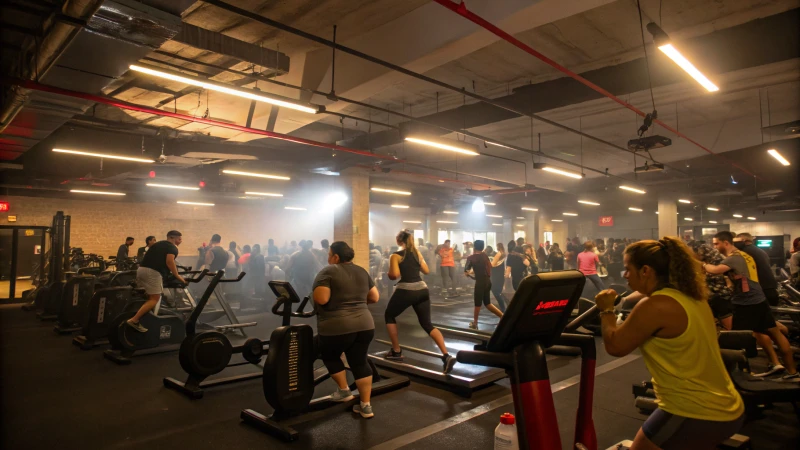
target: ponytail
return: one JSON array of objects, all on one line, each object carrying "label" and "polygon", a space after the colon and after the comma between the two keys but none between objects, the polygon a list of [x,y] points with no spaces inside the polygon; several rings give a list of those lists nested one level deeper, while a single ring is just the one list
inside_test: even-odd
[{"label": "ponytail", "polygon": [[410,254],[419,262],[416,246],[415,246],[413,233],[409,230],[401,230],[396,237],[397,243],[403,245],[405,249],[404,255],[401,257],[400,262],[404,261],[405,257]]},{"label": "ponytail", "polygon": [[704,275],[700,268],[700,263],[694,257],[689,247],[678,238],[674,237],[665,237],[658,241],[650,240],[641,241],[630,245],[625,249],[625,254],[629,255],[631,263],[638,267],[649,266],[655,271],[662,284],[671,286],[696,300],[705,300],[709,297]]}]

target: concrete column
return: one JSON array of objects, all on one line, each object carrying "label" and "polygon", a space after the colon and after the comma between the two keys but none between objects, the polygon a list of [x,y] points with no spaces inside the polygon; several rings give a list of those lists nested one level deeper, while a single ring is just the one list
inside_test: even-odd
[{"label": "concrete column", "polygon": [[436,217],[429,209],[426,218],[426,222],[427,224],[426,229],[428,234],[426,242],[430,242],[435,247],[441,244],[438,240],[438,236],[439,224],[436,223]]},{"label": "concrete column", "polygon": [[335,179],[335,189],[344,193],[348,196],[348,201],[334,211],[334,241],[346,241],[355,251],[354,263],[369,271],[369,176],[362,173],[345,173]]},{"label": "concrete column", "polygon": [[514,232],[513,219],[505,218],[502,220],[503,226],[500,232],[498,232],[498,242],[502,242],[505,246],[512,238],[513,240]]},{"label": "concrete column", "polygon": [[676,199],[671,196],[663,195],[659,197],[658,204],[658,237],[660,238],[666,236],[678,236],[678,226],[677,203]]},{"label": "concrete column", "polygon": [[541,239],[537,233],[538,225],[537,220],[538,213],[526,213],[527,219],[525,223],[525,227],[517,227],[524,230],[526,234],[525,237],[526,242],[534,246],[534,249],[538,247],[538,243]]}]

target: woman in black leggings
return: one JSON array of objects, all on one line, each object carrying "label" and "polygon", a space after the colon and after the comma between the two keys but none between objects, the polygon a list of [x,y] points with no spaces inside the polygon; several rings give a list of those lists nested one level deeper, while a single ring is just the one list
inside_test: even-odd
[{"label": "woman in black leggings", "polygon": [[504,247],[502,243],[498,241],[497,246],[497,251],[492,259],[491,280],[491,291],[496,299],[501,312],[505,312],[506,308],[506,300],[503,294],[503,290],[505,278],[505,262],[507,255]]},{"label": "woman in black leggings", "polygon": [[331,377],[338,384],[338,389],[329,397],[335,401],[348,401],[354,397],[347,383],[345,367],[340,355],[345,354],[349,366],[353,374],[361,402],[352,409],[366,419],[374,416],[370,401],[373,373],[367,359],[369,345],[374,337],[374,324],[372,316],[367,307],[367,303],[378,303],[379,293],[367,271],[353,264],[354,251],[346,242],[338,241],[329,246],[328,265],[317,274],[313,287],[313,298],[316,308],[318,339],[321,357]]},{"label": "woman in black leggings", "polygon": [[385,320],[392,347],[386,355],[386,359],[399,361],[403,359],[398,337],[396,318],[409,307],[413,308],[420,324],[425,331],[434,341],[442,352],[443,372],[448,373],[452,370],[456,362],[454,357],[448,354],[441,332],[431,324],[430,298],[428,288],[419,273],[429,274],[429,268],[414,244],[413,234],[408,230],[403,230],[396,237],[397,244],[404,249],[391,254],[388,276],[391,280],[400,279],[385,311]]}]

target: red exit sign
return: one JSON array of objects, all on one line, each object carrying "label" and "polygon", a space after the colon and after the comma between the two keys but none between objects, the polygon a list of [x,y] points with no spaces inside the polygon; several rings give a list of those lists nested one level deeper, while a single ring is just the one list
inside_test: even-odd
[{"label": "red exit sign", "polygon": [[614,225],[614,223],[613,216],[603,216],[599,217],[598,225],[604,227],[609,227]]},{"label": "red exit sign", "polygon": [[8,202],[0,202],[0,212],[4,212],[9,211],[10,207]]}]

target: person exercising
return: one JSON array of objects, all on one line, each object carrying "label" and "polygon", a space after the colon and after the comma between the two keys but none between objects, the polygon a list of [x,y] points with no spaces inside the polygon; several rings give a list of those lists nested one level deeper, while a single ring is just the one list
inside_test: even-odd
[{"label": "person exercising", "polygon": [[338,388],[330,397],[333,401],[343,402],[351,400],[354,396],[348,386],[344,362],[340,356],[344,353],[356,384],[360,398],[360,404],[354,406],[353,411],[366,419],[374,416],[370,401],[373,373],[367,358],[369,346],[374,336],[374,322],[367,305],[379,301],[379,293],[374,282],[366,270],[352,262],[356,252],[344,241],[336,241],[329,246],[328,265],[317,274],[313,284],[313,298],[316,310],[319,351],[324,364]]},{"label": "person exercising", "polygon": [[154,243],[146,253],[137,271],[136,282],[137,287],[144,289],[147,296],[147,300],[133,317],[125,323],[135,330],[143,333],[148,331],[139,323],[140,319],[157,305],[163,291],[162,281],[164,276],[170,273],[179,281],[185,285],[186,281],[179,275],[175,260],[178,255],[178,247],[182,241],[182,234],[178,231],[172,230],[167,233],[167,239]]},{"label": "person exercising", "polygon": [[204,261],[206,266],[210,272],[216,272],[220,270],[224,270],[227,265],[228,259],[228,253],[221,246],[221,236],[218,234],[214,234],[210,241],[209,247],[206,249]]},{"label": "person exercising", "polygon": [[129,247],[133,245],[134,241],[134,237],[127,237],[124,244],[120,245],[116,257],[117,265],[124,265],[128,257],[129,251]]},{"label": "person exercising", "polygon": [[401,279],[396,285],[385,312],[385,322],[392,346],[386,356],[388,360],[402,361],[403,357],[399,342],[396,318],[409,307],[413,308],[420,324],[424,331],[431,337],[442,352],[443,372],[450,373],[456,362],[455,357],[449,355],[441,332],[431,324],[430,295],[427,285],[421,278],[420,273],[429,274],[429,269],[424,259],[414,243],[413,231],[403,230],[396,237],[396,243],[404,249],[390,255],[388,275],[389,279],[394,280]]},{"label": "person exercising", "polygon": [[498,317],[502,317],[503,313],[491,303],[490,297],[491,293],[491,262],[488,257],[484,252],[485,244],[483,240],[476,240],[474,243],[474,253],[468,257],[464,270],[465,275],[469,277],[469,272],[472,271],[475,277],[474,296],[474,321],[469,323],[469,328],[478,330],[478,319],[482,303],[491,312]]},{"label": "person exercising", "polygon": [[137,262],[141,263],[145,254],[151,246],[157,242],[155,236],[147,236],[145,241],[146,245],[147,246],[141,247],[139,248],[137,252]]},{"label": "person exercising", "polygon": [[652,378],[658,407],[644,423],[636,435],[631,450],[699,450],[711,449],[739,431],[745,419],[743,400],[735,388],[723,362],[717,338],[717,331],[711,310],[707,304],[708,293],[702,272],[691,251],[678,237],[665,237],[660,240],[646,240],[629,245],[623,253],[624,275],[631,289],[647,296],[637,303],[626,320],[618,327],[614,309],[617,293],[612,289],[603,290],[594,298],[600,312],[603,341],[606,350],[611,356],[622,357],[639,348]]}]

